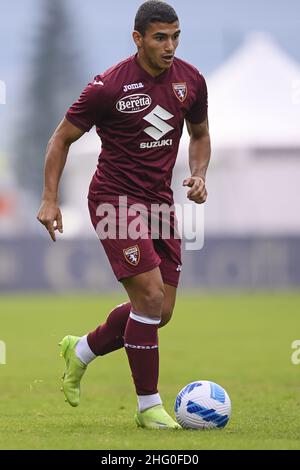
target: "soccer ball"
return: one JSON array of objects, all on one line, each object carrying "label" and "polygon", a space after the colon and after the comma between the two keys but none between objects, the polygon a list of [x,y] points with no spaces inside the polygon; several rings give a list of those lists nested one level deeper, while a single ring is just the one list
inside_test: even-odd
[{"label": "soccer ball", "polygon": [[190,429],[210,429],[215,428],[219,429],[225,427],[229,420],[231,415],[231,401],[226,391],[219,385],[209,381],[196,381],[189,384],[182,389],[177,396],[175,403],[175,415],[178,422],[183,428]]}]

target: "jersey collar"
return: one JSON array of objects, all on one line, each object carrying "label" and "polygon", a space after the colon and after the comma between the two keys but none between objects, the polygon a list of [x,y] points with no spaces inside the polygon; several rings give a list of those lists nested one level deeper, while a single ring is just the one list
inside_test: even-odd
[{"label": "jersey collar", "polygon": [[159,75],[155,77],[154,77],[142,67],[139,63],[137,59],[137,55],[139,55],[137,53],[133,56],[134,62],[139,70],[142,74],[143,78],[156,83],[160,83],[164,81],[169,75],[170,71],[171,72],[173,65],[168,69],[163,72]]}]

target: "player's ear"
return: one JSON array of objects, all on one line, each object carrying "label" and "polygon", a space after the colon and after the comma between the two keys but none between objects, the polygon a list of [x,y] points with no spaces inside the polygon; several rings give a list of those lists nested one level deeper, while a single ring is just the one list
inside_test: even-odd
[{"label": "player's ear", "polygon": [[138,48],[141,48],[142,46],[142,37],[141,33],[140,33],[137,31],[133,31],[132,36],[135,43]]}]

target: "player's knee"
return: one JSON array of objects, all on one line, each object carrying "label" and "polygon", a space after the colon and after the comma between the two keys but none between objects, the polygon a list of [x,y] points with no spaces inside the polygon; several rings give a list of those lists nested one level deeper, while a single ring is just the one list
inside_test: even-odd
[{"label": "player's knee", "polygon": [[162,312],[161,317],[161,321],[159,326],[160,328],[163,327],[168,324],[172,317],[173,311],[173,309],[163,309]]},{"label": "player's knee", "polygon": [[141,300],[143,312],[146,315],[157,318],[161,318],[162,309],[164,301],[164,289],[163,285],[161,286],[156,286],[151,288],[151,286],[144,291],[141,297]]}]

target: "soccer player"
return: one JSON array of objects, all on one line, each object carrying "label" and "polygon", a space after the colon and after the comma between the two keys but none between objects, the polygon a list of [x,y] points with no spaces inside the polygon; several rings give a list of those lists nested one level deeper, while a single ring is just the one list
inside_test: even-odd
[{"label": "soccer player", "polygon": [[[190,134],[189,161],[191,175],[184,180],[183,185],[188,187],[187,198],[198,204],[204,203],[207,196],[205,179],[210,157],[210,142],[207,114],[207,90],[205,80],[196,68],[174,56],[179,42],[180,30],[178,16],[172,7],[162,1],[150,0],[141,5],[136,15],[133,37],[138,52],[99,75],[85,88],[78,101],[73,104],[49,141],[46,153],[44,190],[38,219],[47,229],[54,242],[56,238],[55,231],[64,232],[58,198],[58,188],[70,145],[95,125],[102,144],[98,165],[89,189],[88,200],[91,220],[98,234],[99,225],[104,219],[103,204],[111,204],[116,212],[115,229],[126,228],[135,218],[132,214],[125,218],[119,204],[120,196],[127,196],[126,211],[133,203],[141,203],[150,211],[153,204],[164,204],[173,207],[173,195],[170,184],[185,119]],[[149,227],[145,221],[138,239],[127,236],[99,237],[116,277],[123,285],[129,297],[129,301],[116,307],[109,313],[106,322],[84,337],[66,336],[59,345],[67,366],[63,379],[63,391],[69,405],[79,405],[81,379],[89,363],[95,358],[124,347],[127,354],[137,395],[138,407],[135,417],[138,426],[146,428],[176,429],[180,427],[164,409],[158,390],[159,357],[158,348],[158,328],[167,324],[172,317],[181,267],[181,251],[180,240],[176,235],[176,216],[172,213],[168,223],[172,233],[169,238],[148,236]]]}]

